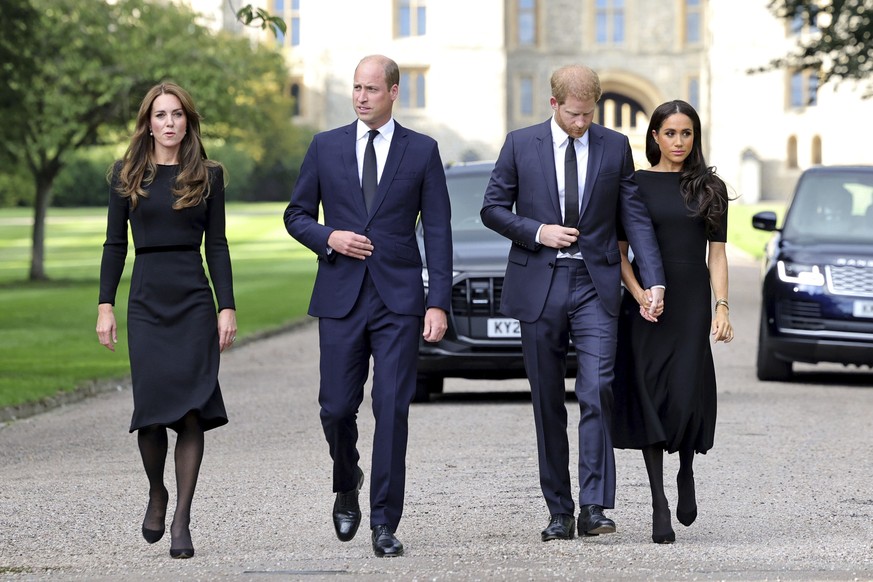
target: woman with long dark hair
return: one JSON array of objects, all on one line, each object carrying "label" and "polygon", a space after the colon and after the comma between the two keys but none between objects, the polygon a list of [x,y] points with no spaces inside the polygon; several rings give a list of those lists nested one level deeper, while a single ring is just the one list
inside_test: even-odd
[{"label": "woman with long dark hair", "polygon": [[[139,448],[149,484],[149,498],[141,533],[150,544],[163,538],[169,495],[164,483],[164,470],[168,449],[168,427],[177,433],[174,457],[178,498],[171,527],[170,555],[174,558],[192,558],[194,550],[189,528],[191,506],[204,450],[204,431],[226,424],[227,417],[218,381],[219,353],[233,343],[237,331],[230,259],[225,232],[224,176],[221,164],[207,159],[200,135],[200,117],[189,94],[176,84],[165,82],[151,88],[141,102],[134,133],[124,157],[111,168],[107,232],[101,264],[97,330],[99,342],[112,351],[117,340],[117,325],[113,308],[128,249],[128,222],[132,233],[136,253],[128,302],[128,342],[134,403],[130,432],[137,431]],[[203,267],[200,249],[205,238],[205,253],[218,307]]]},{"label": "woman with long dark hair", "polygon": [[653,542],[670,544],[676,539],[663,481],[663,452],[679,452],[677,520],[689,527],[698,515],[692,466],[695,453],[706,453],[713,445],[716,416],[716,380],[710,341],[730,342],[733,338],[728,301],[728,266],[725,249],[727,224],[728,196],[726,185],[706,163],[701,147],[701,124],[698,114],[690,104],[678,100],[659,105],[651,116],[646,138],[646,157],[653,167],[636,172],[635,178],[654,224],[666,276],[666,310],[658,309],[653,317],[648,310],[651,299],[641,287],[635,266],[628,260],[628,242],[619,242],[622,253],[622,278],[626,288],[619,323],[619,341],[614,390],[613,441],[616,448],[642,449],[653,499]]}]

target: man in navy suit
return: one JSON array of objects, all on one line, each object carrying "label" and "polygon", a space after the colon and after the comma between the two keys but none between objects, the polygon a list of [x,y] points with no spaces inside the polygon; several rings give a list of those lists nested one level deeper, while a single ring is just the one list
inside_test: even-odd
[{"label": "man in navy suit", "polygon": [[538,448],[540,482],[551,520],[541,535],[544,541],[574,537],[575,507],[571,492],[564,381],[569,338],[578,354],[575,393],[580,406],[579,437],[579,533],[589,535],[613,533],[616,525],[602,511],[614,507],[615,469],[609,423],[610,419],[620,293],[620,256],[616,230],[620,220],[633,248],[650,301],[643,316],[652,320],[662,307],[665,277],[651,220],[633,182],[634,165],[627,137],[591,122],[602,94],[597,74],[586,66],[569,66],[556,70],[551,80],[553,118],[543,123],[508,133],[486,191],[481,216],[484,224],[512,241],[501,300],[501,313],[520,320],[524,361],[531,388]]},{"label": "man in navy suit", "polygon": [[[437,143],[431,138],[402,127],[392,117],[393,104],[398,95],[399,70],[395,61],[375,54],[360,61],[354,74],[353,103],[358,119],[352,124],[315,135],[304,160],[284,218],[288,233],[318,255],[318,269],[308,314],[319,319],[321,420],[333,463],[333,491],[337,493],[332,515],[337,537],[344,542],[353,539],[362,518],[358,498],[364,477],[359,465],[357,418],[372,355],[374,361],[372,395],[375,424],[370,485],[370,520],[373,548],[376,556],[402,556],[403,546],[395,535],[403,509],[409,407],[415,393],[419,333],[429,342],[438,342],[445,334],[451,289],[452,255],[449,196]],[[430,287],[426,297],[422,277],[422,259],[414,236],[418,215],[423,225]],[[320,206],[324,213],[323,223],[318,222]]]}]

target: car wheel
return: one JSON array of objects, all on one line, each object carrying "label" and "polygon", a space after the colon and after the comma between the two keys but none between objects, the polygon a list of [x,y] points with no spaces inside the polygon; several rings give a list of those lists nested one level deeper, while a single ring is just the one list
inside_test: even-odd
[{"label": "car wheel", "polygon": [[443,392],[444,381],[443,377],[419,375],[417,379],[415,396],[413,402],[428,402],[431,394],[439,393]]},{"label": "car wheel", "polygon": [[762,308],[759,332],[757,358],[757,379],[764,381],[786,381],[790,380],[792,373],[792,363],[784,361],[775,357],[770,346],[769,335],[766,318],[766,314]]}]

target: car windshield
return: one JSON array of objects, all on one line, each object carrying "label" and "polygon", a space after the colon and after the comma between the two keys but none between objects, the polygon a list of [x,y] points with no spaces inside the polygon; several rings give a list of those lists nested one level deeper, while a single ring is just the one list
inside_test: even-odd
[{"label": "car windshield", "polygon": [[447,179],[447,186],[450,194],[452,215],[451,220],[453,231],[463,231],[478,230],[484,228],[480,219],[480,211],[482,207],[484,194],[490,178],[490,171],[484,171],[475,173],[451,175]]},{"label": "car windshield", "polygon": [[808,174],[802,178],[787,215],[783,229],[784,236],[789,238],[827,242],[855,242],[868,244],[873,243],[873,172],[857,172],[848,171],[844,173],[828,172]]}]

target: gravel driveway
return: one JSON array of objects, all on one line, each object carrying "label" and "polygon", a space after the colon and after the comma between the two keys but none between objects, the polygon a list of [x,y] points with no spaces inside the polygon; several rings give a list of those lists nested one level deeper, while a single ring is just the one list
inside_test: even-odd
[{"label": "gravel driveway", "polygon": [[[446,395],[412,408],[406,512],[397,535],[407,548],[403,558],[375,559],[366,526],[350,544],[336,541],[329,517],[333,500],[327,451],[317,416],[317,328],[310,323],[287,333],[238,346],[223,358],[221,379],[231,424],[207,434],[206,453],[191,522],[197,557],[185,562],[168,558],[169,537],[150,547],[139,534],[148,489],[133,436],[127,432],[131,406],[130,385],[0,427],[0,579],[7,580],[594,580],[873,580],[873,461],[869,449],[873,439],[871,374],[834,367],[804,367],[793,384],[760,383],[753,377],[758,307],[757,266],[732,256],[731,307],[738,340],[715,349],[720,386],[719,417],[715,448],[695,463],[700,516],[690,529],[675,523],[677,542],[666,546],[651,544],[650,499],[643,462],[638,451],[617,451],[618,483],[617,508],[609,512],[619,530],[613,535],[541,543],[540,532],[549,519],[538,486],[533,418],[525,381],[446,381]],[[368,473],[373,418],[366,400],[360,416],[363,469]],[[666,460],[666,473],[674,475],[679,461],[674,454]],[[668,498],[675,507],[675,480],[668,478]],[[167,484],[173,496],[172,462],[167,463]]]}]

